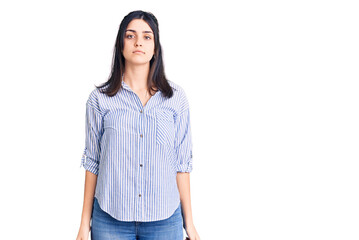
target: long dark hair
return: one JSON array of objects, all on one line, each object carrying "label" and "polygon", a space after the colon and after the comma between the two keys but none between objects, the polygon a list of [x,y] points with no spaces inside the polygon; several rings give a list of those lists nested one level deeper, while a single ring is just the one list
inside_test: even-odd
[{"label": "long dark hair", "polygon": [[162,55],[162,50],[159,38],[159,31],[158,22],[156,18],[152,13],[139,10],[131,12],[125,16],[120,25],[115,44],[114,49],[112,62],[111,73],[109,78],[106,82],[99,86],[96,86],[100,91],[111,97],[115,95],[122,87],[122,75],[125,69],[125,59],[121,51],[124,49],[124,43],[125,31],[129,23],[134,19],[141,19],[147,22],[147,23],[153,31],[154,37],[155,48],[154,55],[150,61],[150,68],[148,77],[147,82],[147,87],[150,94],[152,95],[153,88],[154,86],[162,92],[163,96],[171,98],[173,94],[173,91],[165,75],[164,66]]}]

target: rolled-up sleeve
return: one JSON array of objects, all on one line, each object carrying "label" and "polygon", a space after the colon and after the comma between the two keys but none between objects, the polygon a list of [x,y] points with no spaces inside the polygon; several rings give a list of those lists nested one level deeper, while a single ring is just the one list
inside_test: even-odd
[{"label": "rolled-up sleeve", "polygon": [[86,103],[85,132],[86,132],[85,139],[85,146],[82,157],[80,167],[82,167],[98,176],[101,148],[101,144],[100,144],[103,131],[103,122],[100,110],[97,99],[93,91],[89,97]]},{"label": "rolled-up sleeve", "polygon": [[191,132],[190,113],[187,100],[185,102],[186,107],[177,118],[175,124],[175,150],[177,158],[176,167],[177,172],[191,172],[193,168],[192,165],[192,136]]}]

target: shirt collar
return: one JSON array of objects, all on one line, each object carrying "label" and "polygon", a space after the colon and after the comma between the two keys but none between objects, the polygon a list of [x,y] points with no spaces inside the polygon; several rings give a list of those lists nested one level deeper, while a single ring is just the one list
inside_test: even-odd
[{"label": "shirt collar", "polygon": [[[125,83],[123,79],[122,79],[121,83],[122,81],[122,86],[123,88],[129,90],[127,91],[132,91],[133,93],[133,91],[130,87],[130,86]],[[159,89],[158,92],[161,92]]]},{"label": "shirt collar", "polygon": [[123,88],[128,90],[131,91],[133,90],[125,83],[123,79],[122,80],[122,86]]}]

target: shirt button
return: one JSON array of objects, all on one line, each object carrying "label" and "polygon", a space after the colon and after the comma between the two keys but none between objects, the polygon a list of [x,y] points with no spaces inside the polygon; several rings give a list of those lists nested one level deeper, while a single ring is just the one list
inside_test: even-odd
[{"label": "shirt button", "polygon": [[143,136],[141,133],[140,135],[141,139]]},{"label": "shirt button", "polygon": [[144,164],[140,164],[140,167],[144,166],[142,165]]},{"label": "shirt button", "polygon": [[140,110],[140,114],[141,113],[144,111]]},{"label": "shirt button", "polygon": [[139,197],[141,197],[141,194],[139,194]]}]

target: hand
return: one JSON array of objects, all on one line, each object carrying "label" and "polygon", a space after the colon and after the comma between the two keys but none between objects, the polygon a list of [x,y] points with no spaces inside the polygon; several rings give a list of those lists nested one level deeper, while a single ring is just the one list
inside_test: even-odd
[{"label": "hand", "polygon": [[81,225],[77,236],[76,240],[88,240],[89,233],[91,229],[92,228],[88,225]]},{"label": "hand", "polygon": [[194,225],[192,224],[191,224],[185,227],[185,229],[187,234],[189,238],[185,238],[187,239],[192,240],[200,240],[200,238],[196,230]]}]

